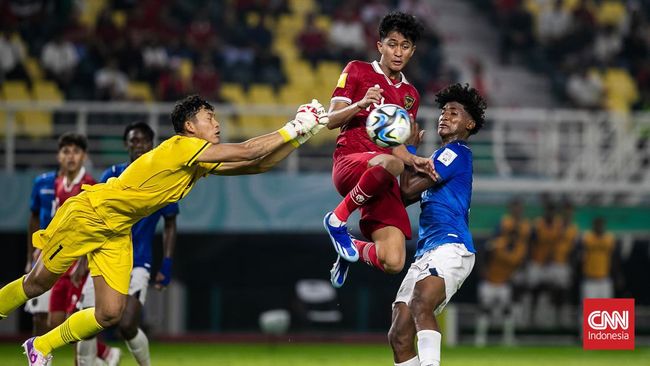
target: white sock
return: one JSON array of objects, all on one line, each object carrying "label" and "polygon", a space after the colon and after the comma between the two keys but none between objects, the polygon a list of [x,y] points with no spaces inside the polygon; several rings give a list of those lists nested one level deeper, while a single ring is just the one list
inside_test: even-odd
[{"label": "white sock", "polygon": [[503,344],[506,346],[513,346],[515,342],[515,320],[513,314],[505,315],[503,327]]},{"label": "white sock", "polygon": [[126,343],[127,347],[132,354],[135,358],[139,366],[149,366],[150,364],[149,344],[148,339],[143,331],[139,328],[137,333],[135,337],[130,340],[127,340]]},{"label": "white sock", "polygon": [[93,338],[79,341],[76,346],[77,348],[77,362],[78,366],[94,366],[97,352],[97,340],[94,336]]},{"label": "white sock", "polygon": [[420,364],[420,362],[418,357],[416,354],[416,356],[409,360],[400,363],[396,363],[393,365],[398,366],[419,366]]},{"label": "white sock", "polygon": [[485,347],[487,343],[487,334],[489,327],[489,315],[485,314],[481,314],[477,321],[475,339],[475,346],[480,347]]},{"label": "white sock", "polygon": [[329,218],[329,224],[332,226],[338,227],[344,225],[345,223],[345,222],[340,220],[333,211]]},{"label": "white sock", "polygon": [[417,333],[418,342],[417,340],[418,352],[421,366],[440,366],[441,333],[433,330],[422,330]]}]

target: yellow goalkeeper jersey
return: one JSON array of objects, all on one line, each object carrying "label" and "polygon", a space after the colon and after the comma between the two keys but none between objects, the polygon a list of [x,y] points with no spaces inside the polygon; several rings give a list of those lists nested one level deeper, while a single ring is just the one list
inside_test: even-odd
[{"label": "yellow goalkeeper jersey", "polygon": [[177,201],[186,196],[198,179],[217,170],[221,163],[201,163],[196,161],[199,155],[209,147],[212,143],[198,138],[176,135],[166,140],[157,147],[136,159],[119,177],[111,178],[105,184],[87,185],[83,186],[93,207],[109,228],[119,232],[130,230],[131,226],[144,217],[148,216],[168,204]]}]

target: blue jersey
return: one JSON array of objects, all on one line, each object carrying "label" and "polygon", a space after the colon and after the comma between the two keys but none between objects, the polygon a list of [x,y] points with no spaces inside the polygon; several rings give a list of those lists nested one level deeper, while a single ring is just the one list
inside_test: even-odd
[{"label": "blue jersey", "polygon": [[421,209],[419,231],[419,238],[415,255],[418,257],[431,250],[443,244],[456,243],[464,244],[468,251],[475,253],[472,237],[468,225],[473,180],[472,153],[465,141],[453,141],[434,152],[432,156],[436,170],[441,179],[437,184],[423,192],[421,196]]},{"label": "blue jersey", "polygon": [[54,184],[57,174],[56,170],[39,175],[34,181],[30,199],[30,211],[36,214],[38,213],[40,229],[45,229],[53,218],[56,208]]},{"label": "blue jersey", "polygon": [[[133,267],[143,267],[149,270],[151,268],[152,256],[152,244],[155,234],[155,230],[158,222],[161,217],[171,217],[176,216],[179,212],[179,207],[177,203],[171,203],[137,222],[132,228],[133,256]],[[119,176],[128,166],[127,162],[111,166],[101,176],[100,182],[105,183],[109,178]]]}]

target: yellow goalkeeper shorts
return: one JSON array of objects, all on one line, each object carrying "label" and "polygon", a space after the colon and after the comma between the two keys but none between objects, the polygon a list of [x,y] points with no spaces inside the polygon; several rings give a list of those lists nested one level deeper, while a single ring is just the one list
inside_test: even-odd
[{"label": "yellow goalkeeper shorts", "polygon": [[42,250],[41,259],[45,267],[51,272],[58,274],[62,274],[80,257],[87,255],[91,276],[102,276],[109,286],[120,293],[128,294],[130,274],[132,267],[132,246],[130,232],[122,233],[111,230],[95,211],[85,193],[83,192],[77,196],[69,198],[57,211],[53,219],[46,229],[35,232],[33,236],[33,246]]}]

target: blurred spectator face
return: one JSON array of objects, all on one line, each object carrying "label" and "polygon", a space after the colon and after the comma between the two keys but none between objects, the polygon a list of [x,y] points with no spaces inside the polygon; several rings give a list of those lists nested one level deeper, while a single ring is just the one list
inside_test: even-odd
[{"label": "blurred spectator face", "polygon": [[62,173],[67,174],[73,174],[78,172],[86,158],[86,154],[84,150],[80,147],[76,145],[72,144],[63,146],[58,152],[57,158],[59,163],[60,168]]},{"label": "blurred spectator face", "polygon": [[512,217],[518,218],[522,216],[523,214],[523,204],[521,200],[517,199],[513,200],[510,204],[510,213]]},{"label": "blurred spectator face", "polygon": [[415,46],[411,41],[406,39],[402,34],[396,31],[391,31],[386,38],[377,42],[377,48],[381,55],[380,64],[386,68],[392,73],[400,73],[412,56],[415,50]]},{"label": "blurred spectator face", "polygon": [[125,143],[131,161],[135,160],[139,157],[153,148],[153,141],[147,137],[147,135],[137,128],[133,128],[135,129],[130,130],[127,136]]}]

